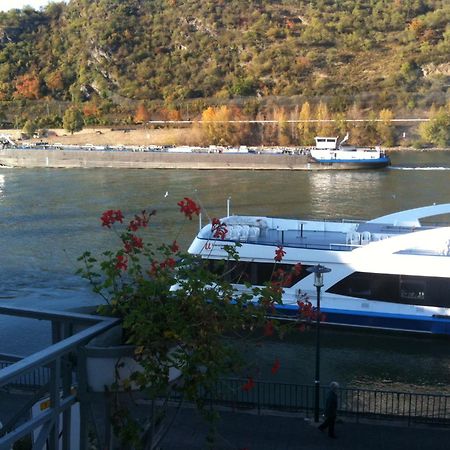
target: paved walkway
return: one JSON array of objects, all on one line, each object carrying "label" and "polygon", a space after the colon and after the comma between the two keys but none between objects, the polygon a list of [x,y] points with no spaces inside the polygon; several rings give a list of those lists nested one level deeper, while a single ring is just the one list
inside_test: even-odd
[{"label": "paved walkway", "polygon": [[[346,418],[336,424],[337,439],[332,439],[317,429],[317,424],[298,415],[266,413],[259,416],[251,412],[241,412],[221,411],[215,441],[208,447],[207,442],[208,426],[197,410],[186,408],[180,412],[161,445],[161,450],[295,450],[300,449],[313,450],[450,450],[450,427],[446,428],[428,425],[416,425],[410,428],[401,423],[382,421],[366,421],[358,423]],[[0,420],[6,421],[16,406],[27,399],[22,395],[0,393]]]},{"label": "paved walkway", "polygon": [[184,409],[180,413],[161,446],[161,450],[200,450],[204,449],[225,450],[286,450],[303,449],[320,450],[324,449],[361,450],[448,450],[450,446],[450,428],[440,428],[429,426],[408,427],[388,422],[374,422],[356,423],[345,420],[336,424],[337,439],[332,439],[317,429],[315,423],[295,416],[258,415],[247,413],[221,412],[221,418],[217,427],[217,438],[210,448],[206,443],[207,427],[195,410]]}]

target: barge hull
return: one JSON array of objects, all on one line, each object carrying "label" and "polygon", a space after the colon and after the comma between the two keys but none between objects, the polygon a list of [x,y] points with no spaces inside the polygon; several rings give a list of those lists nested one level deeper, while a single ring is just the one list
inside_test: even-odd
[{"label": "barge hull", "polygon": [[328,164],[313,162],[305,155],[271,154],[262,154],[190,153],[177,153],[142,151],[114,151],[43,149],[34,149],[9,148],[0,150],[0,165],[9,167],[32,168],[125,168],[148,169],[189,169],[222,170],[228,169],[239,170],[330,170],[371,169],[380,168],[384,166],[353,164]]}]

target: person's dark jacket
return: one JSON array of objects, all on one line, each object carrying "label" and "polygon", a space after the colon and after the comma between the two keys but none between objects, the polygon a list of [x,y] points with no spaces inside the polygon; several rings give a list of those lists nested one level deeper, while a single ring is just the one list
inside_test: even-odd
[{"label": "person's dark jacket", "polygon": [[331,390],[328,394],[326,401],[325,410],[325,416],[328,418],[335,418],[337,414],[337,408],[338,400],[336,392],[332,391]]}]

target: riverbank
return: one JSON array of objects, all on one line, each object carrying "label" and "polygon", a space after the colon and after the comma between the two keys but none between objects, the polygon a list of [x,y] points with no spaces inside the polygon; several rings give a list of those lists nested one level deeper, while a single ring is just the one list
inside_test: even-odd
[{"label": "riverbank", "polygon": [[12,140],[21,142],[22,144],[31,143],[31,144],[44,141],[50,144],[58,144],[84,146],[88,145],[99,146],[111,145],[118,146],[144,146],[155,145],[159,146],[170,145],[189,145],[194,146],[201,145],[201,133],[197,129],[170,128],[152,129],[119,127],[121,128],[96,127],[94,128],[85,128],[78,132],[71,134],[62,129],[50,129],[47,136],[30,139],[22,139],[22,134],[21,130],[0,130],[0,134],[9,135]]},{"label": "riverbank", "polygon": [[[0,134],[9,135],[14,141],[18,141],[24,144],[28,143],[32,144],[44,141],[52,145],[57,144],[83,146],[89,145],[98,146],[114,145],[115,146],[168,146],[172,145],[205,146],[204,137],[200,129],[195,127],[185,128],[160,128],[158,129],[126,127],[115,128],[107,127],[93,127],[91,128],[85,128],[78,132],[71,134],[63,129],[50,129],[47,136],[37,138],[23,140],[21,130],[13,129],[0,130]],[[388,152],[407,151],[419,151],[448,150],[450,149],[427,148],[417,150],[408,146],[398,146],[386,148]]]}]

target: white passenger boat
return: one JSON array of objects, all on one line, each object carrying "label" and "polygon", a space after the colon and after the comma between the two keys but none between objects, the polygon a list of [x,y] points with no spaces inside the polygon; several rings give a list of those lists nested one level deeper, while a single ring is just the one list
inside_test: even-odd
[{"label": "white passenger boat", "polygon": [[373,169],[386,167],[391,164],[389,156],[379,146],[373,147],[356,147],[345,144],[348,139],[348,133],[341,142],[338,142],[338,137],[315,137],[316,145],[310,151],[311,162],[335,168],[348,169],[363,169],[368,168]]},{"label": "white passenger boat", "polygon": [[[230,277],[237,290],[245,290],[244,281],[261,286],[270,279],[274,266],[288,270],[298,263],[302,265],[302,271],[294,276],[283,292],[283,304],[278,307],[280,312],[288,316],[298,314],[297,302],[302,293],[307,294],[314,307],[316,300],[316,289],[314,285],[314,275],[306,269],[319,264],[332,270],[325,274],[321,298],[321,311],[325,313],[328,324],[443,334],[450,334],[450,226],[437,226],[423,221],[438,215],[450,215],[450,203],[419,208],[388,215],[367,221],[314,221],[252,216],[229,216],[220,220],[228,228],[224,239],[213,238],[210,225],[204,226],[199,232],[188,251],[207,260],[213,270],[216,260],[228,259],[223,246],[238,242],[242,245],[235,248],[241,257],[239,261],[228,261]],[[278,264],[274,260],[275,252],[280,246],[286,254]]]}]

